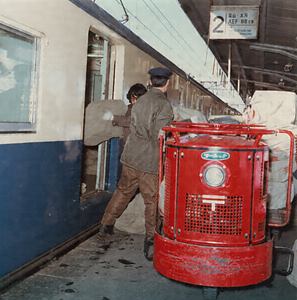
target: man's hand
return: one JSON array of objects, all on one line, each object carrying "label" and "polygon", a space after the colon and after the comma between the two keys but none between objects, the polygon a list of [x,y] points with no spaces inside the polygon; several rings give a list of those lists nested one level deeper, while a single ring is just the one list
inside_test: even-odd
[{"label": "man's hand", "polygon": [[112,121],[114,118],[114,116],[112,112],[108,110],[108,111],[105,112],[103,116],[103,120],[110,121]]}]

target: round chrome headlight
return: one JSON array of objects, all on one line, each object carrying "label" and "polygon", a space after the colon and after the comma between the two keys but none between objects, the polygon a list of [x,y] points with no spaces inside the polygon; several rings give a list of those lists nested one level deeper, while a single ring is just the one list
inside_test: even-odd
[{"label": "round chrome headlight", "polygon": [[225,182],[226,176],[225,170],[220,166],[218,165],[210,165],[204,170],[203,174],[203,178],[205,182],[208,186],[214,187],[218,187],[222,185]]}]

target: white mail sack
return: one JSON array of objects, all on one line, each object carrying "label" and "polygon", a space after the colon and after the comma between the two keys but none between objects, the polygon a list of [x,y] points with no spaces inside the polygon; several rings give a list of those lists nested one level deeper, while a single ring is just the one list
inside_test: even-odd
[{"label": "white mail sack", "polygon": [[206,117],[199,111],[197,111],[185,108],[177,107],[173,107],[174,117],[174,121],[180,121],[190,119],[192,123],[208,123]]},{"label": "white mail sack", "polygon": [[294,92],[278,91],[255,91],[250,103],[250,107],[246,109],[243,115],[243,119],[245,123],[249,124],[253,124],[264,125],[269,129],[279,128],[285,126],[292,124],[296,124],[297,110],[297,96]]},{"label": "white mail sack", "polygon": [[[288,182],[269,182],[268,189],[267,201],[267,205],[268,209],[270,209],[274,210],[286,208]],[[290,202],[292,202],[294,198],[295,192],[296,194],[296,183],[297,183],[295,179],[293,179],[293,182],[291,188],[291,193]]]},{"label": "white mail sack", "polygon": [[97,100],[92,102],[88,105],[86,109],[85,120],[84,139],[83,141],[85,146],[94,146],[98,145],[103,142],[115,137],[121,137],[123,134],[123,128],[118,126],[113,126],[111,120],[105,120],[103,117],[106,112],[110,112],[114,115],[125,115],[127,108],[123,101],[119,100]]}]

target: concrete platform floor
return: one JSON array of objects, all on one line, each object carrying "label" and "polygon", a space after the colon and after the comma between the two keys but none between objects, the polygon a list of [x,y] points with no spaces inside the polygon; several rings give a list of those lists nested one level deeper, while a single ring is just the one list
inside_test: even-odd
[{"label": "concrete platform floor", "polygon": [[[91,300],[124,300],[137,299],[145,300],[149,299],[158,300],[196,300],[203,299],[202,288],[174,281],[159,274],[153,267],[153,263],[145,259],[143,255],[143,236],[116,231],[113,236],[103,236],[99,233],[95,235],[65,255],[53,261],[36,273],[11,288],[0,295],[0,300],[66,300],[70,299]],[[285,277],[276,274],[269,280],[263,283],[243,288],[230,288],[220,291],[218,300],[261,300],[265,299],[274,300],[297,300],[297,288],[291,285]],[[285,229],[278,244],[292,247],[293,243],[297,238],[297,226]]]}]

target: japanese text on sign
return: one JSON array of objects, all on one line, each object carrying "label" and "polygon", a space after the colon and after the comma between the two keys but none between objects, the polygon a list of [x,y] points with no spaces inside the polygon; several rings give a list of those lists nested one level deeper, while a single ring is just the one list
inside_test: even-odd
[{"label": "japanese text on sign", "polygon": [[257,37],[258,25],[259,9],[258,7],[244,6],[211,6],[210,19],[209,35],[210,39],[256,39]]}]

